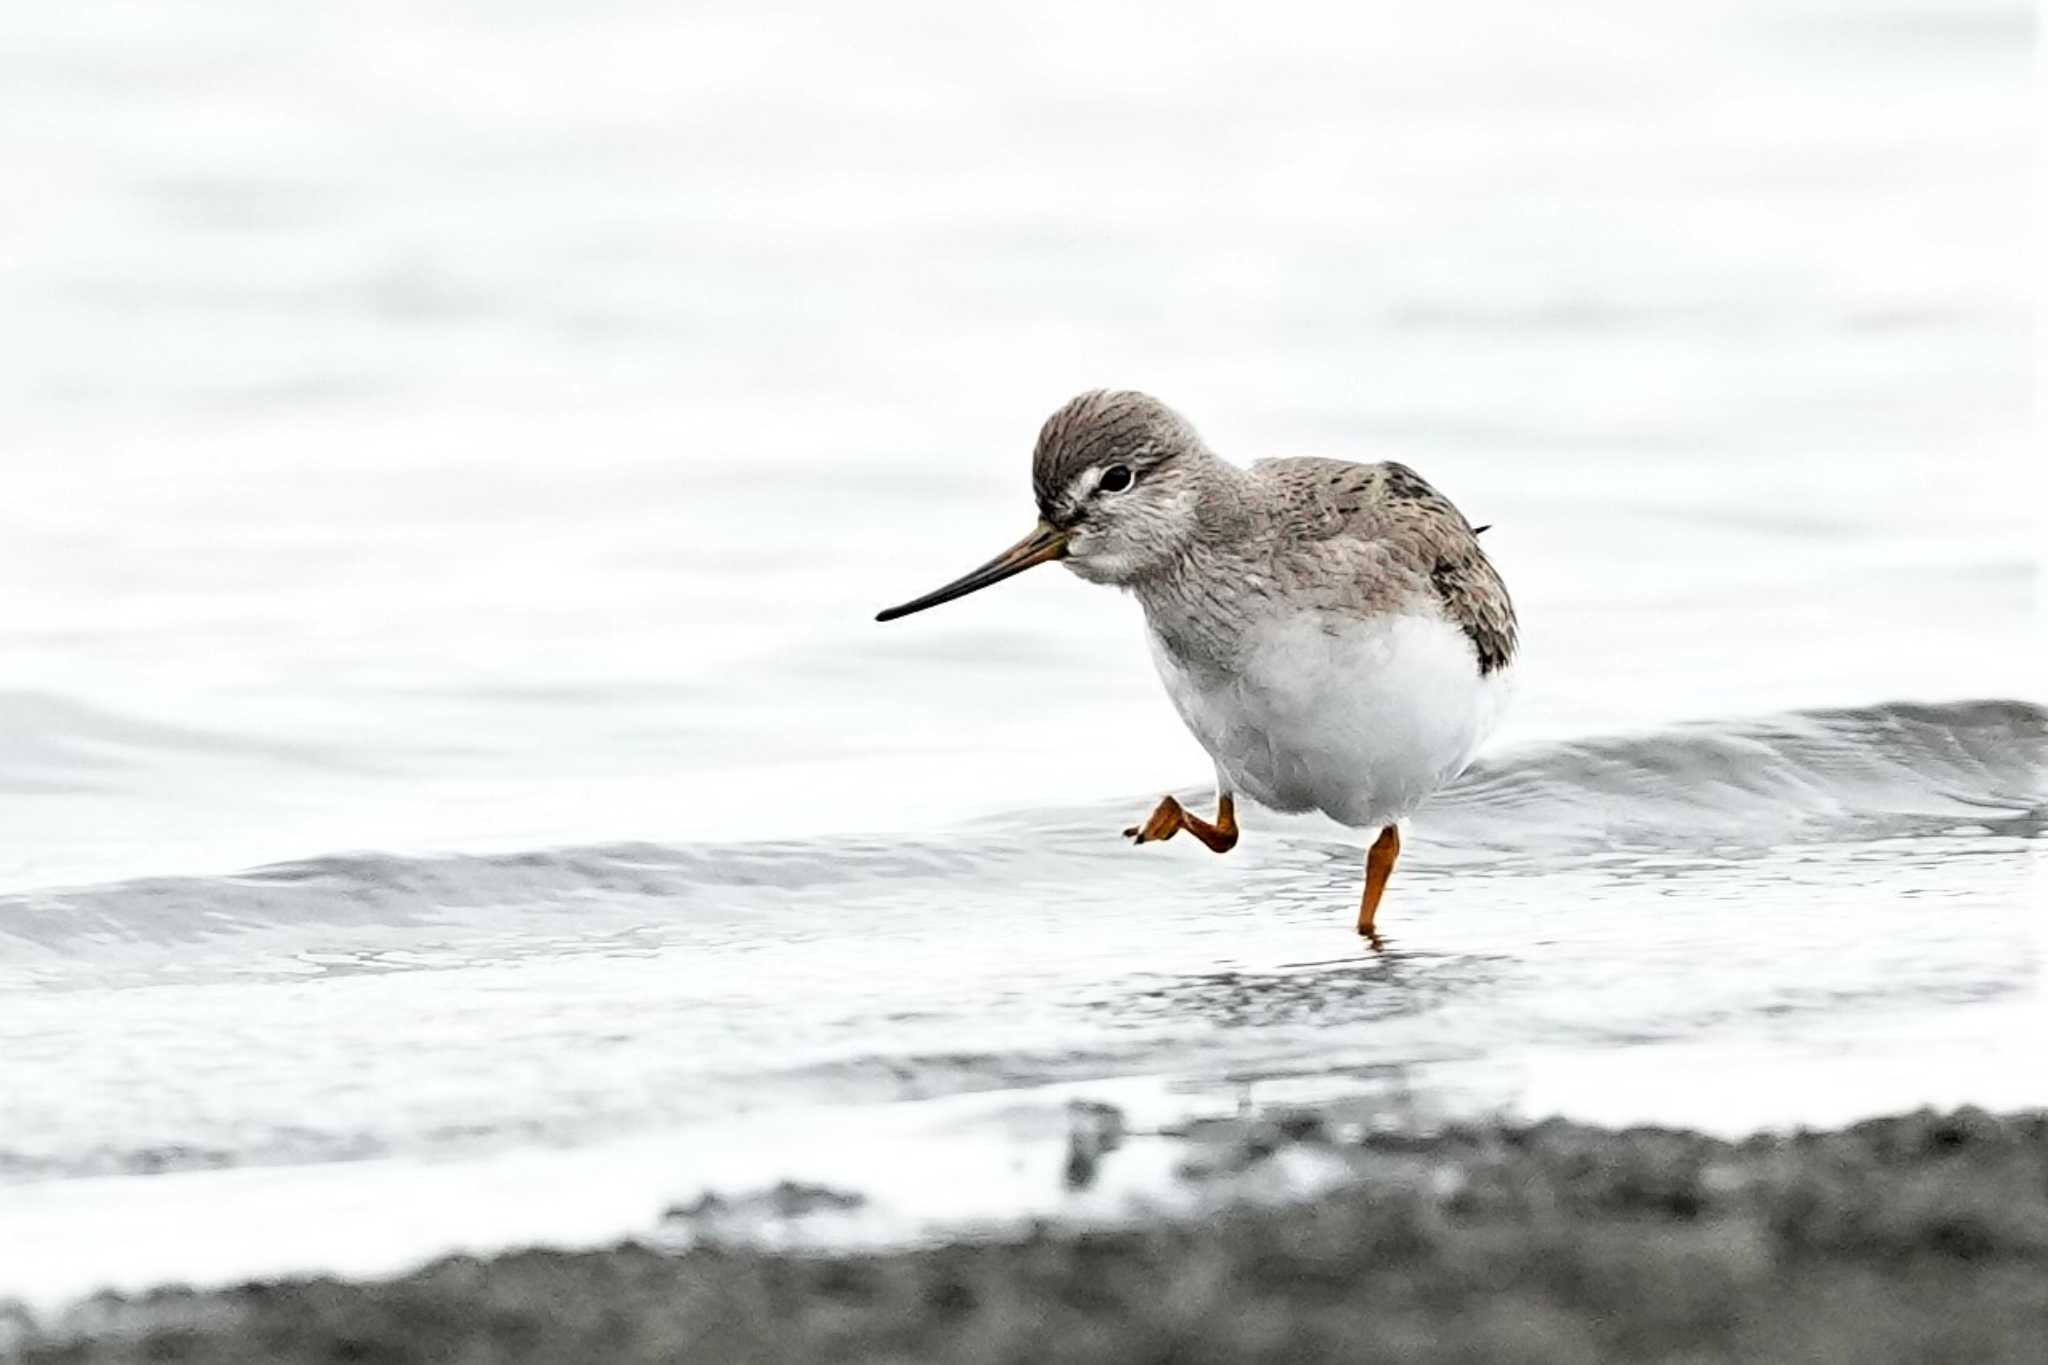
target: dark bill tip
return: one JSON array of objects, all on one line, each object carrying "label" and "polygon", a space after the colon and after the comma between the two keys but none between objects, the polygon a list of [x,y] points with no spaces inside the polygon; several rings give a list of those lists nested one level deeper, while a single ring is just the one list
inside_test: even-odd
[{"label": "dark bill tip", "polygon": [[927,594],[877,613],[877,622],[891,621],[955,599],[989,586],[1035,565],[1063,557],[1066,552],[1067,533],[1042,521],[1030,534],[993,559],[953,581]]}]

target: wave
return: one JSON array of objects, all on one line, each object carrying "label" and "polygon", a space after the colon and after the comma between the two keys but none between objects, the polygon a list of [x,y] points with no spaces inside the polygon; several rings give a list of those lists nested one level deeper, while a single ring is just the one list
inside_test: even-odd
[{"label": "wave", "polygon": [[1862,708],[1819,709],[1739,721],[1690,724],[1647,736],[1586,739],[1482,760],[1422,816],[1436,836],[1453,845],[1502,850],[1589,842],[1650,845],[1746,838],[1771,840],[1885,825],[1903,818],[2031,822],[2048,810],[2048,708],[2018,700],[1976,700],[1941,704],[1896,703]]},{"label": "wave", "polygon": [[[487,854],[340,854],[266,866],[231,875],[164,877],[0,896],[0,960],[129,944],[175,944],[279,927],[430,926],[481,914],[509,923],[525,913],[592,927],[674,914],[736,913],[859,887],[934,885],[970,894],[976,884],[1060,879],[1132,863],[1114,832],[1149,796],[1060,809],[1020,811],[931,836],[828,838],[690,846],[632,843]],[[1579,740],[1525,749],[1484,760],[1421,814],[1413,847],[1418,863],[1540,858],[1593,849],[1692,849],[1824,838],[1866,838],[1926,823],[2032,836],[2048,827],[2048,708],[2021,701],[1985,700],[1794,712],[1760,719],[1692,724],[1646,735]],[[1277,836],[1268,847],[1319,848],[1336,838],[1335,827],[1253,814],[1246,824]]]}]

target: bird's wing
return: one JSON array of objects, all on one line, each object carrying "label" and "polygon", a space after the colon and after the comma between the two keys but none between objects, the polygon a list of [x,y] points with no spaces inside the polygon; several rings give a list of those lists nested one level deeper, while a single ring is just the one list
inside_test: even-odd
[{"label": "bird's wing", "polygon": [[1273,490],[1274,543],[1301,547],[1303,558],[1345,575],[1353,604],[1370,609],[1387,607],[1389,595],[1425,591],[1435,596],[1446,617],[1473,641],[1482,674],[1507,665],[1516,650],[1517,624],[1512,602],[1499,575],[1479,545],[1476,532],[1455,505],[1408,466],[1395,462],[1364,464],[1329,459],[1301,458],[1259,461],[1252,469]]}]

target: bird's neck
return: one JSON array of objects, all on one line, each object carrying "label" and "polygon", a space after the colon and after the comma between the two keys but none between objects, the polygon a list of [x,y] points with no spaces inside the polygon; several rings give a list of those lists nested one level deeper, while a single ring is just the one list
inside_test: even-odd
[{"label": "bird's neck", "polygon": [[1157,567],[1128,585],[1143,607],[1149,625],[1162,647],[1185,662],[1224,661],[1241,639],[1251,604],[1237,588],[1245,579],[1245,547],[1254,529],[1246,487],[1250,474],[1205,450],[1194,474],[1198,530]]}]

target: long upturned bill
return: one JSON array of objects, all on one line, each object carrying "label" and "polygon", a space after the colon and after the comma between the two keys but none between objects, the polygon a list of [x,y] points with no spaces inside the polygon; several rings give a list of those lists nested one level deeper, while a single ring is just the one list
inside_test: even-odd
[{"label": "long upturned bill", "polygon": [[878,613],[875,620],[887,622],[953,600],[1001,581],[1037,564],[1059,559],[1067,553],[1067,533],[1042,520],[1031,533],[994,558],[957,579],[929,593]]}]

